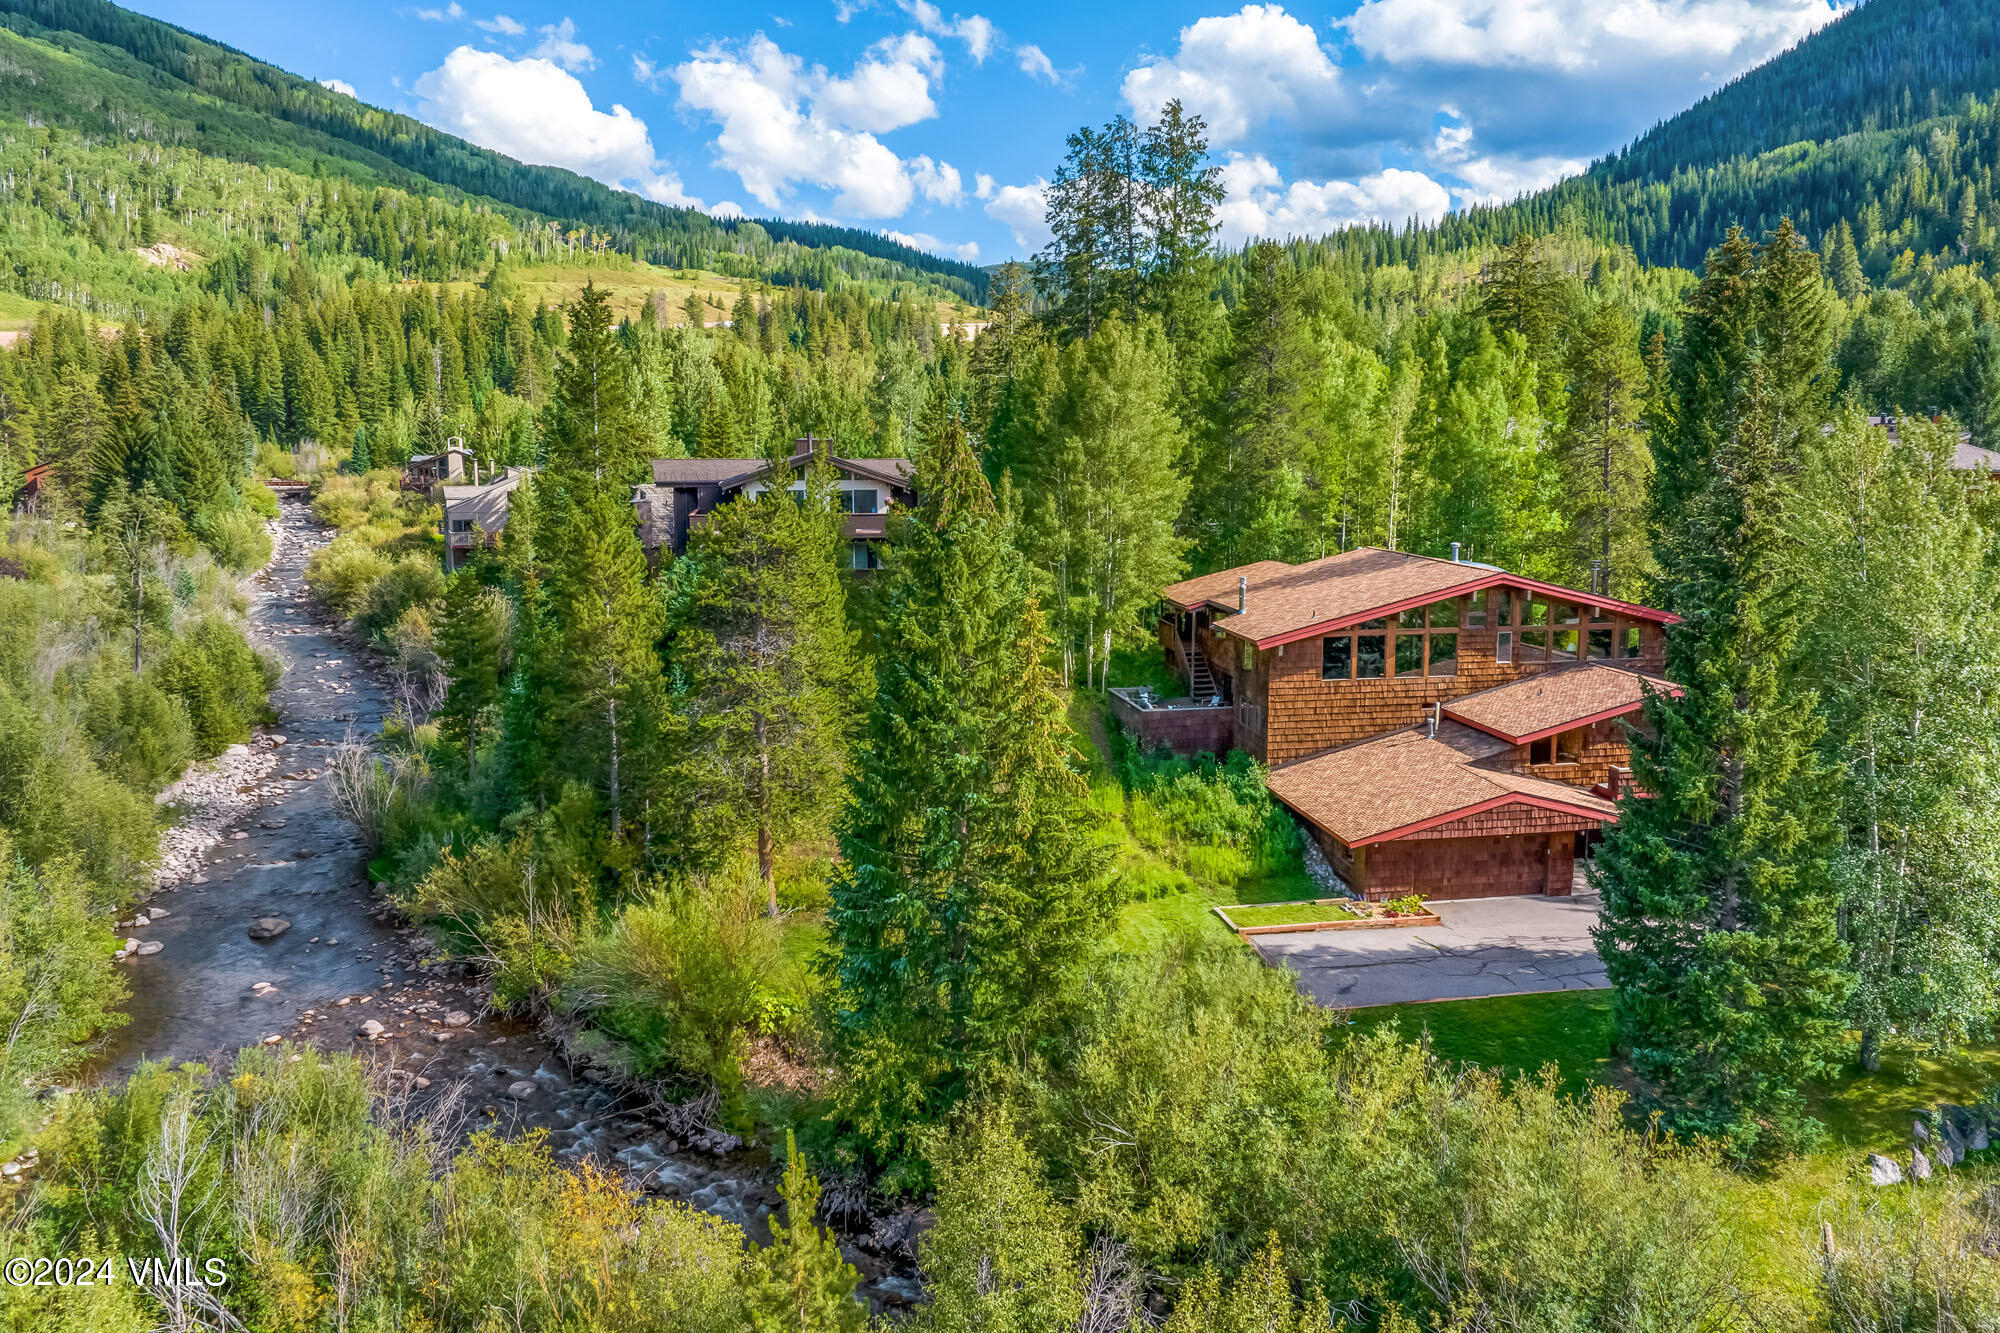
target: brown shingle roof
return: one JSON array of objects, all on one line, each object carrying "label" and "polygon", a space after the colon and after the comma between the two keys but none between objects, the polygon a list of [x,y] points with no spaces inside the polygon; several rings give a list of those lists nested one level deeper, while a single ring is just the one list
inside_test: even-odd
[{"label": "brown shingle roof", "polygon": [[[1494,576],[1493,568],[1365,547],[1299,565],[1253,580],[1246,612],[1219,621],[1218,626],[1235,636],[1259,642],[1303,628],[1414,599],[1439,599]],[[1227,610],[1234,611],[1234,577],[1230,578]]]},{"label": "brown shingle roof", "polygon": [[1253,589],[1267,578],[1290,571],[1294,567],[1282,561],[1262,561],[1192,578],[1162,588],[1161,598],[1188,611],[1212,601],[1226,603],[1229,609],[1234,609],[1239,577],[1247,577]]},{"label": "brown shingle roof", "polygon": [[1602,662],[1589,662],[1559,667],[1445,703],[1445,715],[1519,744],[1584,722],[1638,709],[1648,692],[1678,693],[1679,688],[1666,680]]},{"label": "brown shingle roof", "polygon": [[1483,765],[1513,747],[1507,742],[1446,719],[1432,738],[1427,724],[1377,737],[1270,770],[1268,787],[1280,801],[1353,847],[1416,825],[1439,822],[1471,809],[1511,803],[1552,804],[1603,820],[1615,817],[1615,805],[1576,787]]},{"label": "brown shingle roof", "polygon": [[[767,460],[760,458],[677,458],[652,460],[653,482],[657,485],[719,484],[748,478],[767,469]],[[846,458],[829,455],[827,461],[837,468],[845,467],[873,474],[879,479],[906,486],[914,468],[912,460],[905,458]],[[793,456],[791,464],[801,469],[811,457],[802,451]]]},{"label": "brown shingle roof", "polygon": [[[1215,628],[1265,647],[1307,637],[1395,610],[1502,585],[1535,591],[1562,600],[1616,609],[1622,614],[1670,624],[1678,618],[1664,612],[1526,578],[1486,564],[1438,559],[1366,546],[1295,566],[1269,560],[1185,580],[1162,589],[1162,598],[1189,610],[1205,604],[1216,612]],[[1249,578],[1247,611],[1236,615],[1238,577]]]}]

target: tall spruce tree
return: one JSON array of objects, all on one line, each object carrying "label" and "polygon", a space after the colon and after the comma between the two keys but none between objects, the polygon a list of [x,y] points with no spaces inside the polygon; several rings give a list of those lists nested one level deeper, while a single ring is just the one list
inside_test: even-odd
[{"label": "tall spruce tree", "polygon": [[915,482],[920,504],[899,527],[876,604],[880,641],[897,647],[880,657],[839,838],[842,853],[829,918],[838,986],[834,1027],[850,1080],[849,1111],[859,1132],[882,1154],[900,1155],[913,1125],[937,1120],[962,1099],[978,1071],[1047,1040],[1072,973],[1112,909],[1105,856],[1070,749],[1064,700],[1044,662],[1049,647],[1039,606],[1024,592],[1022,566],[955,415],[936,411]]},{"label": "tall spruce tree", "polygon": [[591,282],[579,293],[570,310],[569,335],[558,362],[548,450],[548,464],[620,486],[639,482],[647,464],[649,437],[638,415],[633,365],[614,327],[608,296]]},{"label": "tall spruce tree", "polygon": [[1795,670],[1800,608],[1787,579],[1786,499],[1802,441],[1824,423],[1825,295],[1814,258],[1787,225],[1758,249],[1733,230],[1689,300],[1664,421],[1657,423],[1653,525],[1666,605],[1683,619],[1668,633],[1667,673],[1682,692],[1652,694],[1633,745],[1634,780],[1645,795],[1624,799],[1593,871],[1605,901],[1596,940],[1613,984],[1618,1039],[1678,1123],[1727,1132],[1740,1152],[1766,1151],[1805,1123],[1797,1088],[1832,1067],[1840,1048],[1851,978],[1837,928],[1837,896],[1830,858],[1835,841],[1834,781],[1817,749],[1822,733],[1815,694]]},{"label": "tall spruce tree", "polygon": [[501,592],[482,583],[472,569],[454,574],[449,583],[437,635],[438,645],[451,679],[443,704],[433,713],[443,736],[464,746],[468,781],[475,775],[479,742],[489,729],[491,715],[502,702],[510,658],[511,605]]},{"label": "tall spruce tree", "polygon": [[674,663],[687,677],[686,700],[691,723],[684,761],[692,789],[701,793],[700,816],[754,831],[759,873],[773,918],[779,914],[774,858],[778,844],[816,830],[824,837],[843,794],[847,749],[863,681],[856,637],[847,624],[845,592],[836,557],[843,552],[831,478],[821,466],[797,481],[802,493],[792,495],[795,478],[781,469],[765,491],[720,506],[692,544],[688,622],[674,640]]},{"label": "tall spruce tree", "polygon": [[1578,321],[1568,340],[1567,371],[1570,407],[1557,443],[1573,563],[1570,576],[1595,562],[1601,592],[1637,601],[1650,563],[1646,530],[1646,492],[1652,467],[1642,423],[1647,375],[1639,354],[1637,326],[1628,314],[1608,301],[1591,307]]},{"label": "tall spruce tree", "polygon": [[1229,339],[1199,471],[1203,484],[1195,492],[1191,533],[1200,564],[1218,566],[1267,559],[1297,559],[1308,540],[1299,523],[1303,497],[1302,456],[1310,445],[1310,405],[1318,373],[1317,355],[1303,317],[1293,260],[1283,247],[1269,241],[1253,245],[1245,261],[1244,283],[1231,318]]}]

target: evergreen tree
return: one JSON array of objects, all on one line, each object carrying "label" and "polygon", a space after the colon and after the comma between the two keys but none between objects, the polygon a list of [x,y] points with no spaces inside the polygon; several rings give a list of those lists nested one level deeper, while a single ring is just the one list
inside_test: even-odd
[{"label": "evergreen tree", "polygon": [[1296,271],[1284,248],[1268,240],[1252,246],[1246,264],[1245,283],[1231,317],[1229,348],[1220,371],[1220,382],[1202,462],[1190,535],[1204,565],[1215,567],[1266,559],[1289,559],[1303,553],[1298,517],[1304,485],[1299,461],[1309,445],[1309,402],[1317,367],[1300,306]]},{"label": "evergreen tree", "polygon": [[1835,232],[1831,259],[1828,268],[1828,276],[1840,297],[1851,302],[1859,299],[1868,292],[1868,282],[1863,269],[1850,224],[1843,219]]},{"label": "evergreen tree", "polygon": [[570,311],[569,335],[558,364],[548,455],[549,467],[588,473],[594,478],[627,486],[640,480],[647,462],[647,439],[636,412],[632,364],[613,326],[608,297],[591,283],[580,293]]},{"label": "evergreen tree", "polygon": [[765,490],[718,507],[675,573],[690,583],[688,623],[675,639],[674,662],[686,676],[690,731],[686,761],[701,817],[755,830],[758,865],[772,917],[778,916],[774,853],[778,844],[829,826],[842,789],[851,720],[861,693],[855,634],[849,629],[837,556],[843,550],[830,477],[808,474],[797,499],[792,493],[793,478],[780,471]]},{"label": "evergreen tree", "polygon": [[1170,345],[1176,345],[1203,324],[1213,282],[1213,247],[1217,226],[1215,212],[1224,199],[1220,168],[1208,163],[1207,125],[1201,116],[1188,114],[1177,97],[1163,106],[1159,120],[1144,132],[1141,160],[1146,224],[1151,235],[1146,307],[1159,315]]},{"label": "evergreen tree", "polygon": [[129,623],[132,640],[132,672],[141,677],[145,670],[144,640],[147,621],[146,583],[167,547],[184,539],[181,526],[171,506],[149,489],[130,490],[120,481],[113,484],[98,512],[96,528],[115,564],[120,601]]},{"label": "evergreen tree", "polygon": [[881,1151],[900,1151],[910,1125],[935,1120],[961,1099],[975,1073],[1046,1039],[1071,974],[1111,909],[1104,857],[1070,750],[1063,698],[1043,662],[1048,646],[1040,609],[1024,591],[1021,565],[956,418],[943,416],[919,459],[916,510],[900,524],[876,602],[879,641],[898,647],[877,660],[875,690],[851,779],[852,799],[838,829],[841,852],[829,918],[839,988],[834,1028],[849,1071],[850,1107],[857,1129]]},{"label": "evergreen tree", "polygon": [[1816,748],[1823,734],[1815,695],[1796,678],[1797,602],[1787,594],[1784,524],[1789,476],[1807,434],[1821,427],[1823,390],[1807,350],[1825,297],[1814,258],[1785,226],[1760,250],[1733,232],[1689,301],[1665,419],[1657,430],[1653,521],[1666,605],[1683,619],[1668,635],[1667,673],[1682,693],[1653,693],[1644,709],[1648,734],[1633,738],[1634,782],[1648,795],[1626,799],[1598,854],[1594,876],[1605,897],[1597,942],[1612,982],[1618,1035],[1639,1071],[1683,1124],[1729,1130],[1739,1151],[1757,1151],[1800,1125],[1799,1084],[1828,1070],[1839,1047],[1852,980],[1836,927],[1833,784]]},{"label": "evergreen tree", "polygon": [[478,743],[487,729],[489,713],[501,704],[508,668],[511,621],[511,605],[499,591],[486,587],[469,568],[451,576],[437,633],[438,649],[449,670],[450,684],[444,700],[433,715],[444,738],[464,744],[468,781],[475,775]]},{"label": "evergreen tree", "polygon": [[366,426],[358,426],[354,432],[351,451],[344,470],[357,475],[364,474],[372,469],[373,464],[368,433]]},{"label": "evergreen tree", "polygon": [[844,1258],[835,1237],[813,1221],[822,1189],[799,1154],[793,1132],[786,1130],[785,1174],[779,1188],[787,1220],[769,1219],[772,1241],[752,1251],[746,1260],[741,1285],[753,1333],[859,1333],[868,1323],[868,1309],[853,1296],[860,1275]]},{"label": "evergreen tree", "polygon": [[1569,409],[1558,446],[1574,562],[1569,577],[1594,562],[1599,574],[1598,590],[1628,600],[1638,600],[1649,563],[1645,527],[1646,488],[1650,477],[1650,458],[1642,426],[1646,375],[1637,344],[1637,329],[1628,314],[1606,301],[1590,308],[1568,339],[1567,366]]},{"label": "evergreen tree", "polygon": [[538,618],[529,667],[539,742],[537,770],[546,778],[588,782],[602,800],[614,842],[623,836],[630,798],[657,772],[661,698],[660,664],[655,648],[663,627],[659,602],[645,583],[646,564],[622,490],[552,471],[537,478],[533,486],[536,553],[545,569],[539,596],[532,604]]},{"label": "evergreen tree", "polygon": [[1511,242],[1482,273],[1479,309],[1496,328],[1518,335],[1538,362],[1551,361],[1551,344],[1561,322],[1563,302],[1561,281],[1541,258],[1534,235],[1524,230],[1516,232]]}]

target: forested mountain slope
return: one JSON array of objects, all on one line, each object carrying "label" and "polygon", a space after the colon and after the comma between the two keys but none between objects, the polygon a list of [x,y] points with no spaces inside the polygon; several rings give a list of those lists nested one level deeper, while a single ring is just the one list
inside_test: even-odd
[{"label": "forested mountain slope", "polygon": [[1448,248],[1503,242],[1518,229],[1546,232],[1567,225],[1631,248],[1643,262],[1696,268],[1734,223],[1759,236],[1788,215],[1815,240],[1848,222],[1867,278],[1876,283],[1901,281],[1928,259],[1932,267],[1971,262],[1990,269],[1999,211],[1994,194],[1992,165],[2000,156],[1993,101],[2000,86],[2000,9],[1979,0],[1874,0],[1659,126],[1582,175],[1512,204],[1453,215],[1437,227],[1437,239]]},{"label": "forested mountain slope", "polygon": [[173,26],[96,0],[0,0],[0,109],[66,129],[192,147],[210,155],[428,191],[469,196],[610,235],[613,248],[668,267],[708,267],[715,253],[751,251],[780,282],[797,277],[819,286],[841,259],[836,249],[886,262],[909,278],[921,275],[968,298],[984,292],[984,271],[854,229],[807,223],[718,220],[692,210],[667,207],[558,168],[526,165],[400,115],[372,107]]}]

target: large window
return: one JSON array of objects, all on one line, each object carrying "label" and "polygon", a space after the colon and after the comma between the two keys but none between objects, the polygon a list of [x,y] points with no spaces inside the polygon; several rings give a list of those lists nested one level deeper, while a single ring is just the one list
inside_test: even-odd
[{"label": "large window", "polygon": [[1398,678],[1422,676],[1424,670],[1424,650],[1425,636],[1421,634],[1407,634],[1399,632],[1395,638],[1395,673]]},{"label": "large window", "polygon": [[1613,655],[1614,631],[1610,628],[1594,628],[1588,631],[1587,644],[1588,656],[1593,659],[1610,659]]},{"label": "large window", "polygon": [[1322,680],[1347,680],[1353,677],[1354,638],[1347,635],[1328,636],[1323,642]]},{"label": "large window", "polygon": [[1365,634],[1356,636],[1356,679],[1380,679],[1386,675],[1387,659],[1387,636],[1382,634]]},{"label": "large window", "polygon": [[1513,660],[1513,634],[1509,631],[1502,631],[1497,634],[1495,658],[1496,662],[1504,664],[1511,664]]},{"label": "large window", "polygon": [[881,558],[879,549],[876,544],[864,541],[855,541],[850,544],[850,568],[858,570],[872,570],[881,568]]},{"label": "large window", "polygon": [[872,488],[841,490],[840,506],[843,512],[854,514],[874,514],[878,512],[878,491]]},{"label": "large window", "polygon": [[1457,675],[1457,664],[1456,633],[1434,633],[1429,636],[1429,646],[1427,674],[1434,677]]}]

